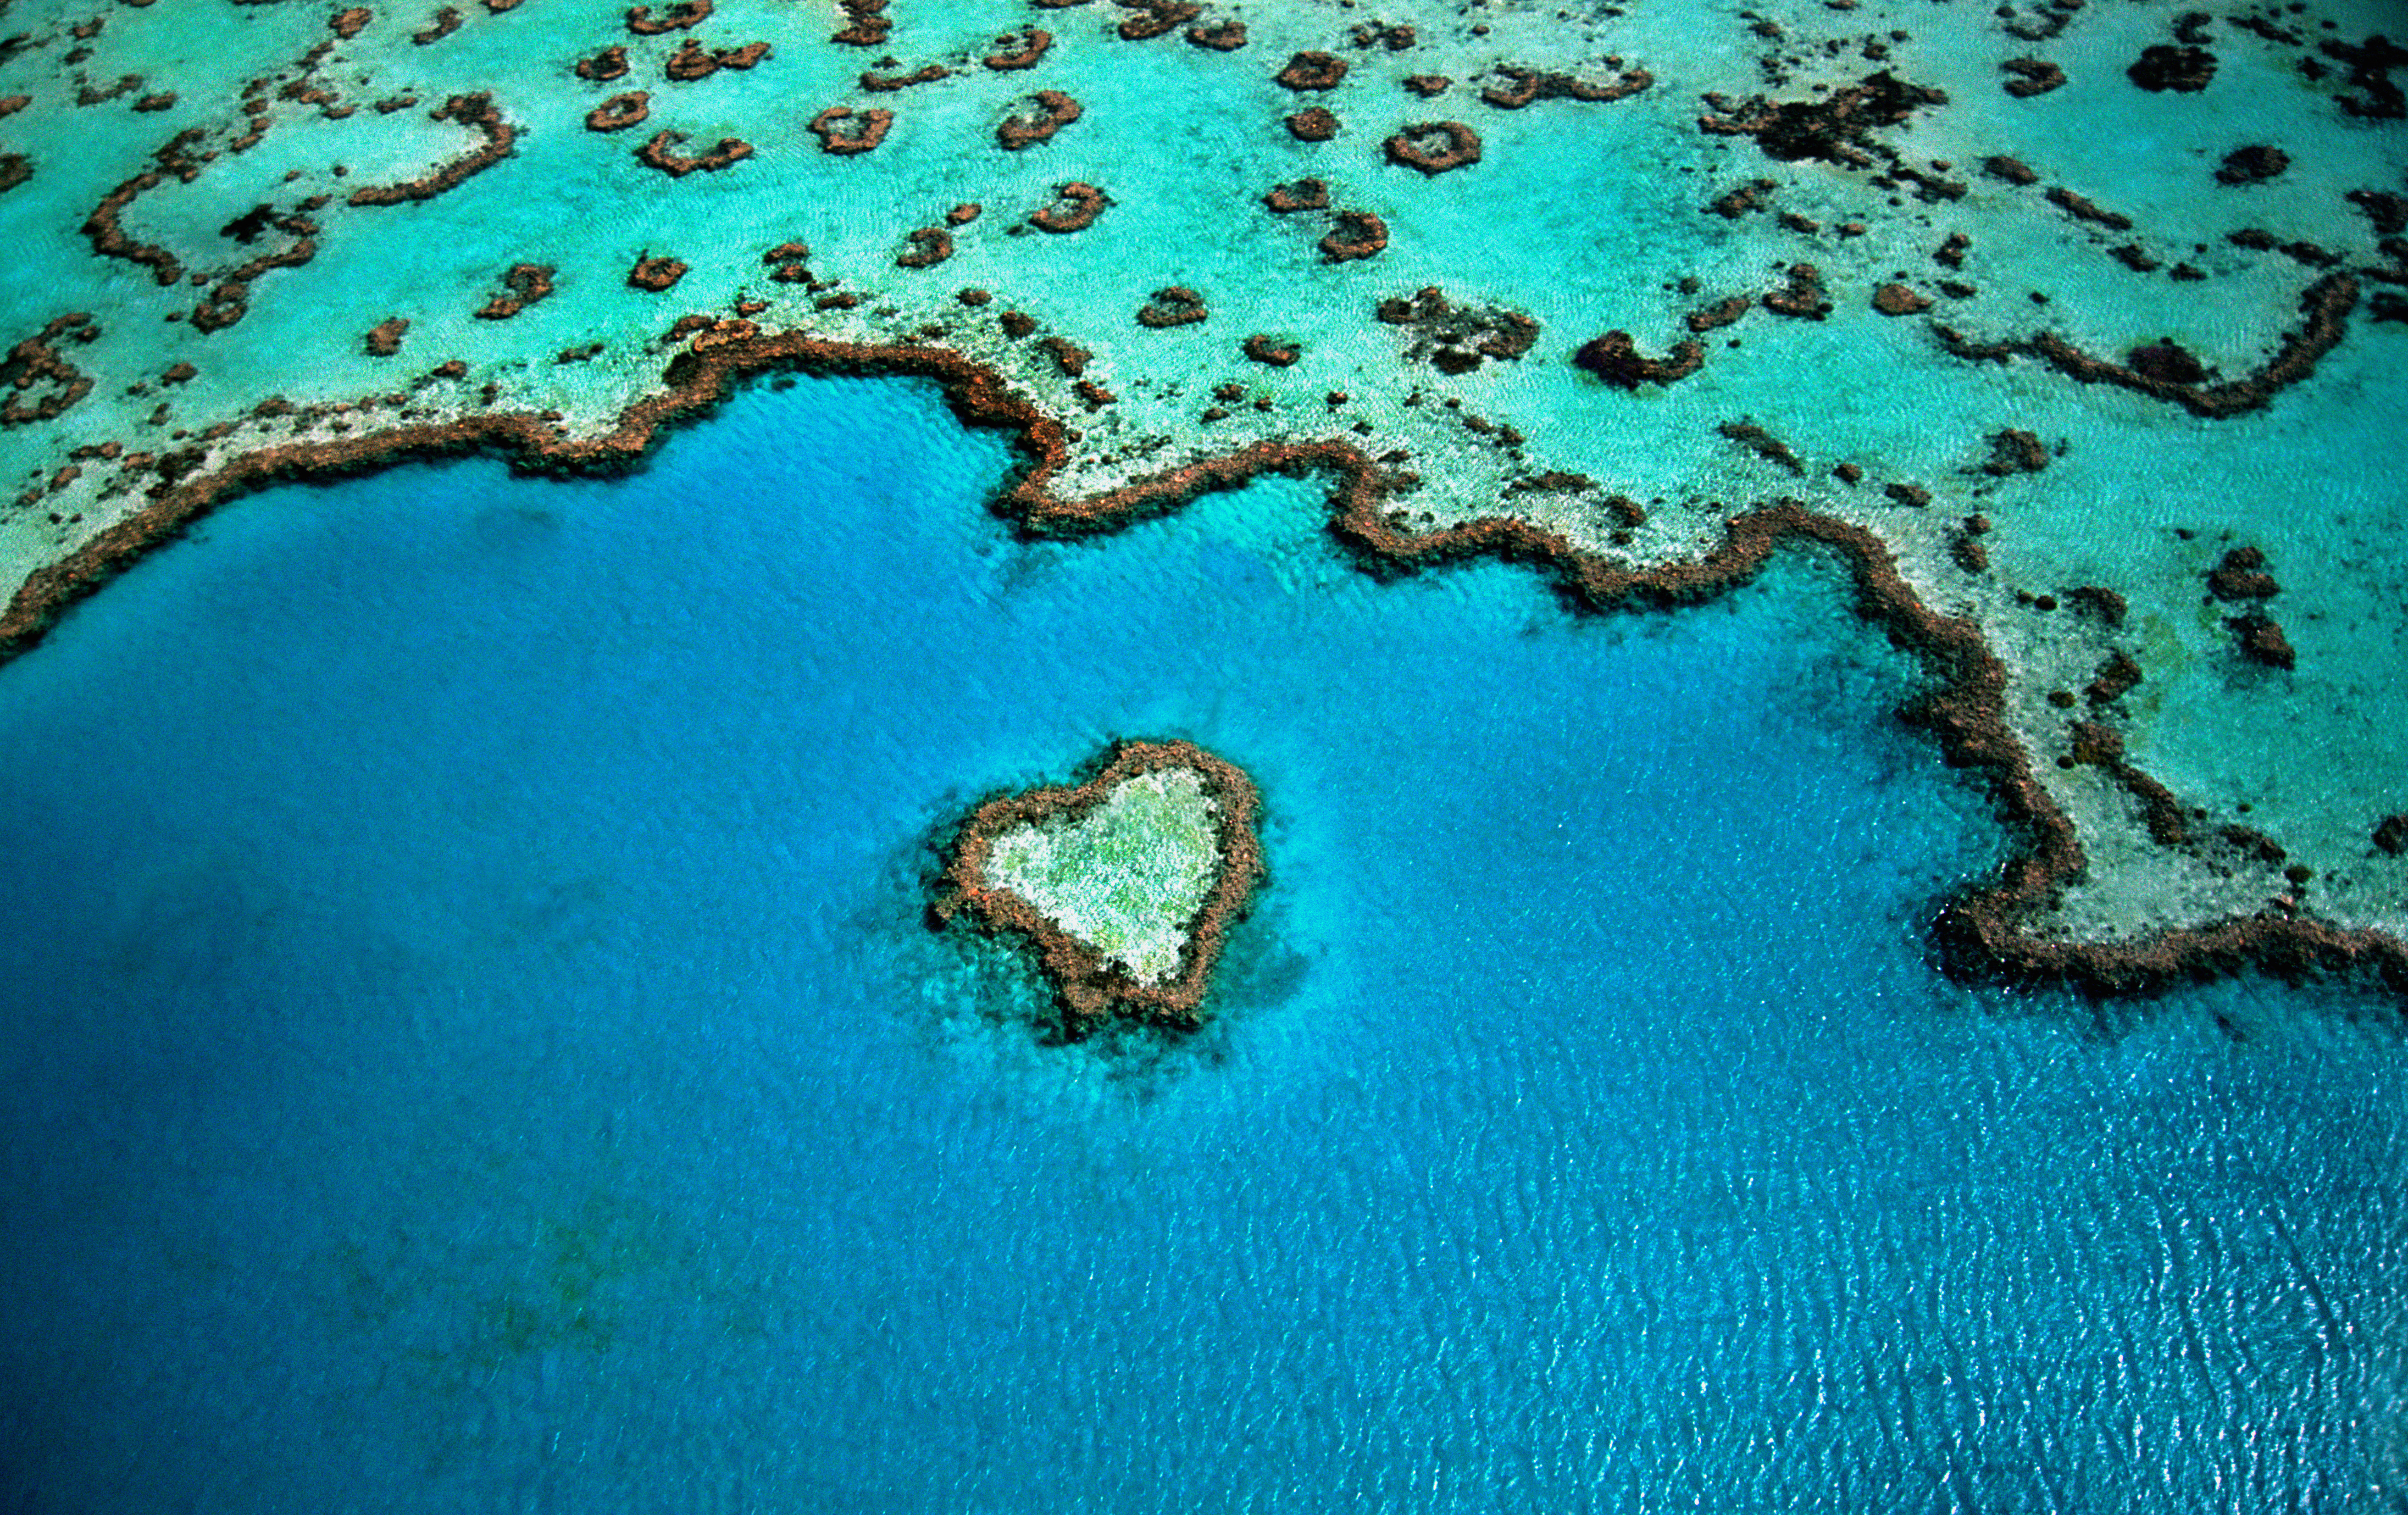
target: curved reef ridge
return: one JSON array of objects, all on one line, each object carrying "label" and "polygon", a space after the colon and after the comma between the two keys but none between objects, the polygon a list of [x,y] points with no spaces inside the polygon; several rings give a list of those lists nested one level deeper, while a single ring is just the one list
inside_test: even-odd
[{"label": "curved reef ridge", "polygon": [[[986,931],[1022,936],[1035,947],[1064,1009],[1063,1034],[1075,1040],[1113,1014],[1189,1031],[1199,1024],[1211,974],[1231,924],[1243,913],[1263,873],[1256,789],[1240,769],[1191,742],[1118,741],[1086,782],[996,796],[977,807],[957,830],[931,909],[939,923],[967,916]],[[1008,882],[999,845],[1043,836],[1072,836],[1150,777],[1189,778],[1201,817],[1211,832],[1209,861],[1195,859],[1202,896],[1190,914],[1166,900],[1184,919],[1167,922],[1175,942],[1167,960],[1149,968],[1065,924],[1071,912],[1045,907]],[[1124,879],[1129,871],[1115,859],[1099,861],[1094,871]],[[1170,880],[1147,882],[1168,894]],[[1173,871],[1149,861],[1155,873]]]},{"label": "curved reef ridge", "polygon": [[[2179,169],[2098,150],[2096,89],[2002,93],[2032,38],[1979,16],[1920,12],[1911,33],[1858,9],[1798,4],[1741,17],[1565,16],[1533,0],[1493,0],[1469,13],[1414,0],[1356,23],[1319,7],[1053,4],[1031,0],[770,8],[631,31],[625,0],[548,0],[541,67],[487,79],[476,61],[536,41],[522,6],[443,7],[437,24],[285,5],[246,7],[238,39],[210,7],[125,7],[66,57],[37,36],[12,66],[72,69],[56,89],[0,100],[12,151],[40,169],[8,202],[85,231],[27,248],[22,281],[55,293],[0,340],[0,420],[18,474],[0,507],[20,646],[63,601],[227,490],[416,452],[490,448],[535,468],[620,466],[748,364],[932,373],[1021,432],[1029,465],[1001,502],[1029,533],[1095,531],[1263,467],[1332,471],[1340,532],[1380,571],[1470,550],[1543,562],[1579,606],[1695,594],[1695,574],[1758,540],[1873,543],[1911,599],[1974,633],[1996,673],[1976,700],[2013,761],[2005,811],[2050,881],[2015,898],[1961,950],[2013,959],[2244,920],[2408,936],[2408,863],[2368,836],[2408,802],[2396,643],[2360,603],[2408,573],[2385,432],[2408,272],[2398,145],[2359,120],[2382,60],[2308,90],[2281,48],[2229,38],[2207,104],[2256,81],[2247,150],[2189,96],[2111,79],[2112,109],[2182,145]],[[2281,584],[2222,606],[2200,597],[2218,559],[2247,547],[2284,567]],[[248,56],[218,87],[156,71],[200,38]],[[1203,175],[1158,144],[1204,122],[1227,171]],[[90,93],[141,67],[156,76],[111,109],[75,103]],[[1079,121],[1016,149],[1009,138],[1055,105]],[[2058,30],[2104,25],[2097,7],[2051,12]]]},{"label": "curved reef ridge", "polygon": [[[627,407],[606,432],[580,438],[560,432],[554,415],[506,410],[250,451],[163,490],[147,507],[31,576],[0,616],[0,657],[30,649],[66,607],[228,499],[276,482],[357,473],[412,460],[492,450],[532,471],[606,472],[637,464],[667,426],[711,410],[746,377],[770,369],[936,379],[965,423],[1012,430],[1026,463],[993,506],[1033,536],[1076,536],[1111,532],[1266,474],[1330,474],[1331,531],[1371,573],[1386,575],[1485,557],[1519,563],[1551,575],[1575,609],[1598,612],[1700,604],[1754,579],[1776,549],[1792,544],[1828,550],[1848,567],[1857,613],[1917,655],[1940,685],[1905,714],[1937,739],[1947,763],[1983,775],[2018,847],[1995,879],[1945,905],[1933,931],[1945,967],[1958,978],[2069,983],[2098,993],[2128,994],[2251,966],[2289,977],[2311,971],[2372,971],[2393,994],[2408,1000],[2408,946],[2378,931],[2343,929],[2284,908],[2129,939],[2081,941],[2046,936],[2029,929],[2033,911],[2088,865],[2073,823],[2035,777],[2031,756],[2007,722],[2008,669],[1973,621],[1935,612],[1913,589],[1888,546],[1865,528],[1781,498],[1732,517],[1721,542],[1696,558],[1635,569],[1577,546],[1562,534],[1512,517],[1494,517],[1421,532],[1401,524],[1390,506],[1414,480],[1344,439],[1258,443],[1084,494],[1056,493],[1054,484],[1072,461],[1073,433],[988,366],[948,349],[908,343],[855,343],[705,321],[666,371],[666,388]],[[1175,1021],[1193,1008],[1144,998],[1148,1012]]]}]

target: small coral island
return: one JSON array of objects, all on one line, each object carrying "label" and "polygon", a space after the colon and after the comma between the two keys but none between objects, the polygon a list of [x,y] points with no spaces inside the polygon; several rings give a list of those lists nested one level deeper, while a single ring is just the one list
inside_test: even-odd
[{"label": "small coral island", "polygon": [[1256,790],[1240,769],[1188,742],[1123,741],[1109,750],[1098,771],[1082,784],[1004,794],[982,804],[962,822],[939,884],[933,912],[939,923],[966,916],[982,930],[1023,937],[1036,948],[1063,1006],[1065,1036],[1076,1040],[1115,1015],[1185,1031],[1200,1025],[1203,998],[1228,926],[1244,911],[1262,872]]}]

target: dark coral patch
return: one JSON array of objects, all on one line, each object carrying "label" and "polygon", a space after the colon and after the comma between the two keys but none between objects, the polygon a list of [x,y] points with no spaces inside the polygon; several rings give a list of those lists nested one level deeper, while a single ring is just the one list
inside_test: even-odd
[{"label": "dark coral patch", "polygon": [[1140,307],[1136,314],[1137,322],[1149,328],[1163,329],[1204,322],[1208,315],[1206,303],[1197,292],[1186,286],[1168,286],[1154,293],[1146,305]]},{"label": "dark coral patch", "polygon": [[859,155],[875,150],[884,139],[894,121],[893,111],[872,108],[857,112],[841,106],[824,108],[809,122],[809,129],[821,139],[822,150],[832,155]]},{"label": "dark coral patch", "polygon": [[1320,250],[1329,262],[1340,263],[1371,257],[1385,250],[1388,243],[1388,228],[1382,218],[1369,211],[1344,211],[1338,214],[1332,228],[1318,243]]},{"label": "dark coral patch", "polygon": [[652,293],[663,293],[675,286],[689,270],[689,265],[681,260],[667,256],[652,256],[647,253],[638,258],[628,275],[627,281],[630,287]]},{"label": "dark coral patch", "polygon": [[585,118],[585,126],[592,131],[605,133],[624,129],[642,122],[649,118],[649,94],[643,91],[633,91],[611,96],[594,108]]},{"label": "dark coral patch", "polygon": [[1317,142],[1329,140],[1337,135],[1340,126],[1340,119],[1326,107],[1314,107],[1284,117],[1284,124],[1290,135],[1301,141]]},{"label": "dark coral patch", "polygon": [[1463,122],[1450,121],[1418,122],[1404,127],[1383,143],[1386,156],[1392,162],[1431,176],[1481,162],[1483,145],[1477,133]]},{"label": "dark coral patch", "polygon": [[1323,51],[1298,51],[1274,77],[1274,82],[1289,90],[1299,92],[1320,92],[1336,88],[1347,74],[1349,65],[1344,60]]}]

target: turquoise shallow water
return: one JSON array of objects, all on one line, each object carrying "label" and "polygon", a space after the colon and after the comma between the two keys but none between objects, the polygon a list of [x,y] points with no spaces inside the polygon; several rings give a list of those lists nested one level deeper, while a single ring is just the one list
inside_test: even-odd
[{"label": "turquoise shallow water", "polygon": [[[753,390],[625,482],[538,482],[475,462],[267,494],[223,510],[0,672],[0,1506],[12,1509],[1558,1510],[2388,1510],[2408,1494],[2401,1306],[2404,1058],[2385,1010],[2343,990],[2226,983],[2115,1014],[1951,986],[1923,950],[1934,905],[1997,858],[1984,807],[1889,717],[1914,676],[1845,612],[1832,573],[1803,559],[1702,611],[1575,622],[1525,573],[1494,565],[1381,586],[1326,546],[1311,485],[1274,480],[1095,544],[1023,546],[975,507],[1006,459],[912,384],[826,381]],[[1020,1023],[1032,986],[1009,955],[926,931],[919,912],[934,828],[988,790],[1060,777],[1113,735],[1187,736],[1248,768],[1265,792],[1271,885],[1231,947],[1216,1023],[1182,1048],[1047,1049]]]}]

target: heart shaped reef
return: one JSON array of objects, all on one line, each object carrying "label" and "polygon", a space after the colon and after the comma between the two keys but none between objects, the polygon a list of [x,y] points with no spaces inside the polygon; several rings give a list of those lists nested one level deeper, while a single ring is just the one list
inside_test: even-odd
[{"label": "heart shaped reef", "polygon": [[965,912],[983,930],[1019,935],[1037,949],[1066,1011],[1065,1031],[1075,1037],[1113,1013],[1189,1030],[1200,1023],[1200,1006],[1227,927],[1242,913],[1262,873],[1257,792],[1240,769],[1190,743],[1129,741],[1115,744],[1094,777],[1074,787],[1047,787],[987,800],[963,822],[939,885],[933,910],[944,922]]}]

